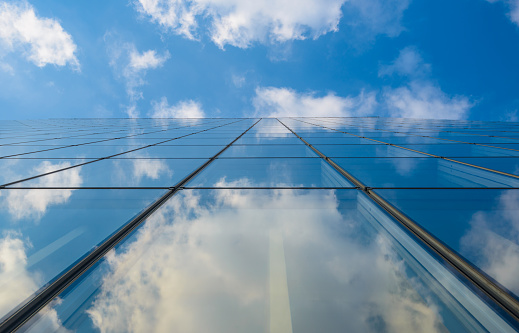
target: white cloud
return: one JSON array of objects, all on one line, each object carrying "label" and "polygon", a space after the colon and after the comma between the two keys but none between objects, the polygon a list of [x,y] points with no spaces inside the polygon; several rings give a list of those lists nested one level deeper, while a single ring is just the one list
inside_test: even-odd
[{"label": "white cloud", "polygon": [[133,43],[122,43],[112,33],[107,33],[104,38],[107,45],[108,54],[110,58],[110,64],[114,70],[116,75],[124,81],[126,87],[126,91],[129,98],[129,105],[126,106],[126,112],[129,118],[135,118],[139,117],[139,112],[137,108],[137,101],[143,98],[142,92],[139,88],[146,84],[145,77],[148,70],[162,67],[166,61],[171,57],[167,50],[163,55],[158,55],[156,50],[150,50],[140,53]]},{"label": "white cloud", "polygon": [[245,48],[256,42],[263,43],[282,43],[287,41],[311,38],[315,39],[324,34],[338,30],[339,22],[343,14],[342,9],[343,5],[351,10],[351,17],[347,17],[354,26],[368,26],[370,31],[376,34],[383,33],[393,36],[398,34],[402,30],[399,23],[403,12],[408,6],[408,0],[394,0],[390,1],[372,0],[270,0],[264,1],[240,0],[139,0],[134,3],[139,12],[150,17],[152,22],[157,23],[165,29],[190,39],[196,39],[200,21],[205,20],[209,21],[208,33],[213,42],[222,49],[227,45]]},{"label": "white cloud", "polygon": [[501,2],[505,3],[509,10],[508,15],[510,20],[514,23],[519,26],[519,0],[487,0],[487,1],[492,3]]},{"label": "white cloud", "polygon": [[60,66],[70,65],[75,69],[79,70],[79,62],[75,55],[77,47],[74,43],[71,36],[64,30],[58,21],[48,18],[41,18],[37,16],[33,7],[25,1],[15,3],[0,2],[0,40],[3,45],[10,50],[14,50],[21,51],[25,57],[39,67],[43,67],[48,64],[52,64]]},{"label": "white cloud", "polygon": [[[287,264],[293,275],[288,281],[290,292],[299,296],[290,300],[293,307],[303,309],[314,304],[328,311],[312,311],[312,322],[317,328],[325,325],[332,330],[358,332],[379,331],[382,326],[387,332],[430,332],[441,331],[441,320],[437,308],[430,299],[417,294],[416,280],[408,278],[403,263],[385,238],[372,232],[367,234],[362,220],[350,219],[340,213],[334,191],[316,192],[230,190],[222,190],[203,197],[193,191],[182,191],[152,215],[135,236],[135,241],[117,252],[113,251],[107,257],[108,274],[103,277],[100,292],[87,311],[95,327],[104,332],[136,332],[143,331],[166,332],[259,332],[268,330],[268,321],[264,314],[269,305],[268,277],[269,273],[269,245],[272,233],[283,236]],[[341,315],[329,316],[329,310]]]},{"label": "white cloud", "polygon": [[156,50],[150,50],[146,51],[141,54],[136,51],[136,49],[131,49],[130,54],[130,62],[128,68],[135,71],[139,71],[149,69],[154,69],[162,66],[165,61],[169,58],[169,52],[167,52],[162,56],[157,55]]},{"label": "white cloud", "polygon": [[143,177],[147,177],[154,180],[158,179],[160,175],[164,173],[171,174],[171,172],[165,162],[161,160],[143,159],[132,159],[133,169],[133,174],[138,183]]},{"label": "white cloud", "polygon": [[[0,241],[0,317],[3,316],[38,290],[41,285],[41,282],[38,274],[29,272],[27,268],[28,264],[26,248],[31,246],[23,241],[21,235],[13,231],[5,231]],[[55,310],[50,307],[45,307],[32,321],[38,320],[40,326],[36,330],[29,328],[26,332],[32,332],[41,331],[44,327],[49,331],[58,332],[68,332],[62,325]],[[30,323],[24,327],[30,326]]]},{"label": "white cloud", "polygon": [[383,96],[391,117],[432,119],[465,119],[470,109],[473,105],[466,96],[458,96],[450,97],[437,86],[429,82],[415,81],[411,81],[408,85],[394,89],[388,88],[384,91]]},{"label": "white cloud", "polygon": [[255,111],[254,116],[269,117],[300,116],[318,117],[321,116],[340,117],[359,116],[365,116],[373,114],[377,105],[376,96],[375,92],[362,92],[356,96],[340,97],[333,93],[329,93],[321,98],[314,93],[300,93],[288,88],[262,87],[256,88],[256,95],[253,99],[253,104]]},{"label": "white cloud", "polygon": [[386,76],[390,76],[396,74],[404,76],[418,77],[426,75],[430,73],[431,68],[430,64],[425,63],[422,57],[417,50],[413,47],[406,47],[399,52],[399,55],[392,64],[380,66],[379,73],[379,77]]},{"label": "white cloud", "polygon": [[[2,191],[6,194],[5,203],[10,214],[17,220],[24,218],[32,218],[39,219],[45,213],[48,206],[67,202],[74,190],[62,189],[27,189],[11,189]],[[35,179],[34,187],[79,187],[82,183],[82,179],[80,175],[81,166],[69,169]],[[53,164],[48,161],[44,161],[32,170],[31,174],[43,174],[71,166],[70,162],[64,162]]]},{"label": "white cloud", "polygon": [[200,103],[196,102],[192,100],[180,101],[175,105],[169,106],[168,102],[166,97],[162,97],[160,102],[152,101],[152,110],[147,114],[152,118],[203,118],[205,114]]},{"label": "white cloud", "polygon": [[464,254],[468,259],[473,261],[486,272],[500,283],[519,296],[519,282],[517,278],[519,271],[519,194],[516,190],[504,191],[498,201],[497,208],[490,212],[481,211],[474,214],[470,223],[471,228],[460,241],[461,247]]},{"label": "white cloud", "polygon": [[465,119],[473,104],[466,96],[450,96],[444,92],[434,81],[429,78],[431,70],[431,65],[426,63],[417,50],[413,47],[407,47],[400,51],[399,55],[391,65],[382,65],[379,70],[379,76],[385,76],[398,75],[407,79],[407,84],[396,88],[389,87],[385,87],[382,95],[383,103],[386,107],[391,117],[415,118],[430,119]]},{"label": "white cloud", "polygon": [[345,18],[347,19],[347,23],[353,28],[354,32],[367,39],[371,39],[377,35],[382,34],[392,37],[399,35],[404,29],[401,24],[401,20],[404,12],[409,6],[410,0],[349,0],[344,5]]},{"label": "white cloud", "polygon": [[232,74],[231,76],[231,80],[233,84],[235,87],[240,88],[245,84],[246,80],[245,76],[243,75]]}]

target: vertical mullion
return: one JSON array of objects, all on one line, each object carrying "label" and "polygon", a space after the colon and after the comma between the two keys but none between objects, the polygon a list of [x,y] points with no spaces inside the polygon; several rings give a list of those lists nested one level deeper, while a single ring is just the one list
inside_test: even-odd
[{"label": "vertical mullion", "polygon": [[37,313],[84,273],[93,265],[101,259],[106,253],[123,240],[136,228],[140,225],[154,212],[183,187],[188,182],[212,162],[235,142],[258,123],[263,118],[261,118],[252,125],[205,163],[179,182],[166,193],[148,207],[137,216],[121,228],[66,272],[50,284],[36,293],[38,294],[13,313],[0,324],[0,332],[11,332],[16,330]]}]

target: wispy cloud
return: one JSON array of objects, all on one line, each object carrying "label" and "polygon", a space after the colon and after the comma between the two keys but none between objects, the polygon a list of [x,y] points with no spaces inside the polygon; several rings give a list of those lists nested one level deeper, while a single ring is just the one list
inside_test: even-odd
[{"label": "wispy cloud", "polygon": [[418,51],[412,47],[407,47],[400,51],[399,56],[390,64],[381,66],[379,70],[379,76],[398,76],[402,77],[407,81],[405,85],[396,88],[390,87],[383,88],[382,101],[392,117],[435,119],[465,119],[473,104],[466,96],[450,96],[442,91],[441,87],[431,79],[431,65],[426,63]]},{"label": "wispy cloud", "polygon": [[507,6],[509,19],[514,23],[519,26],[519,0],[485,0],[491,3],[495,3],[500,2],[504,3]]},{"label": "wispy cloud", "polygon": [[148,115],[152,118],[203,118],[205,114],[200,103],[192,100],[179,101],[176,105],[169,105],[166,97],[162,97],[160,101],[152,101],[152,108]]},{"label": "wispy cloud", "polygon": [[22,53],[25,58],[39,67],[43,67],[49,64],[60,66],[70,65],[73,69],[80,70],[79,62],[76,56],[77,47],[73,41],[72,37],[65,31],[57,20],[49,18],[44,18],[38,17],[33,7],[28,3],[24,1],[15,3],[0,2],[0,42],[4,47],[10,51],[16,51]]},{"label": "wispy cloud", "polygon": [[340,20],[343,15],[342,8],[348,8],[351,15],[348,19],[356,26],[363,25],[376,34],[383,33],[390,35],[396,35],[402,30],[399,23],[403,12],[408,6],[408,0],[393,0],[388,2],[379,0],[354,0],[350,1],[342,0],[277,0],[257,1],[225,0],[139,0],[134,2],[137,10],[165,29],[190,39],[199,39],[198,31],[202,20],[208,20],[207,33],[215,44],[222,49],[227,45],[246,48],[257,42],[269,44],[311,38],[315,39],[327,33],[338,30]]},{"label": "wispy cloud", "polygon": [[127,115],[131,118],[135,118],[139,116],[139,112],[137,108],[137,101],[144,97],[140,88],[146,84],[145,77],[148,70],[161,68],[170,57],[169,51],[165,51],[162,55],[158,54],[156,50],[148,50],[143,52],[139,52],[134,44],[122,42],[112,33],[105,34],[105,41],[107,44],[107,49],[110,60],[110,64],[114,70],[116,76],[124,81],[126,87],[126,91],[129,98],[129,104],[126,108]]},{"label": "wispy cloud", "polygon": [[324,96],[319,96],[315,93],[301,93],[289,88],[263,87],[256,88],[256,95],[253,99],[253,104],[255,112],[254,116],[272,117],[293,116],[308,116],[313,117],[326,116],[337,117],[360,116],[365,116],[373,114],[376,110],[377,103],[375,92],[362,92],[356,96],[340,97],[331,92]]},{"label": "wispy cloud", "polygon": [[[38,274],[29,272],[28,267],[28,259],[25,251],[30,247],[30,243],[22,239],[22,235],[13,231],[5,231],[0,239],[0,280],[2,284],[0,291],[0,317],[4,316],[8,312],[14,307],[36,292],[41,284]],[[69,332],[63,326],[58,317],[57,311],[50,307],[46,307],[35,319],[40,321],[41,325],[49,330],[56,332]],[[27,331],[34,331],[30,329]]]},{"label": "wispy cloud", "polygon": [[[5,200],[4,204],[13,218],[17,220],[27,218],[40,219],[50,205],[61,204],[67,202],[74,190],[68,189],[20,189],[4,190],[0,195],[5,195]],[[70,169],[54,173],[43,177],[37,178],[35,186],[40,187],[79,187],[82,183],[82,178],[80,174],[81,167],[76,167]],[[54,164],[49,161],[44,161],[32,170],[31,174],[43,174],[71,166],[70,162],[63,162]]]},{"label": "wispy cloud", "polygon": [[[343,315],[330,317],[326,311],[313,312],[312,322],[317,328],[326,325],[330,331],[347,331],[360,332],[385,330],[389,332],[435,332],[441,330],[441,318],[432,298],[417,295],[417,280],[408,277],[404,264],[395,252],[388,239],[381,234],[367,234],[361,221],[339,211],[334,191],[301,193],[281,190],[260,192],[247,190],[222,190],[206,195],[192,191],[184,191],[170,200],[148,220],[136,234],[133,242],[120,251],[110,252],[106,263],[107,273],[103,278],[99,293],[87,311],[95,327],[103,331],[205,332],[210,331],[223,332],[264,331],[268,325],[263,314],[268,305],[269,247],[275,234],[284,239],[286,260],[294,275],[299,277],[296,283],[289,280],[290,291],[300,296],[290,300],[293,307],[303,304],[308,305],[318,298],[318,306]],[[247,179],[241,179],[239,184],[247,184]],[[228,186],[238,185],[232,181]]]}]

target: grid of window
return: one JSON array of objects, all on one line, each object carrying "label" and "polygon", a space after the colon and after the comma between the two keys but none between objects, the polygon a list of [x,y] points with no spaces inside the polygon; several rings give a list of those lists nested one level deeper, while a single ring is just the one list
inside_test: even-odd
[{"label": "grid of window", "polygon": [[65,119],[3,122],[0,126],[0,217],[0,314],[3,318],[0,330],[71,331],[309,332],[378,331],[517,331],[519,327],[519,123],[369,118],[106,119]]}]

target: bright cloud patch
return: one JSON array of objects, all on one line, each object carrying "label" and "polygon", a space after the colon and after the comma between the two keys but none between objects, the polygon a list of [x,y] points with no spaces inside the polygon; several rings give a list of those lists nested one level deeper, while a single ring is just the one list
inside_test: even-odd
[{"label": "bright cloud patch", "polygon": [[394,89],[387,89],[383,95],[391,117],[434,119],[465,119],[469,110],[472,106],[471,102],[465,96],[458,96],[450,97],[446,94],[438,87],[429,83],[419,82],[412,82],[407,86],[401,87]]},{"label": "bright cloud patch", "polygon": [[512,22],[519,26],[519,0],[486,0],[489,2],[493,3],[500,2],[504,2],[508,6],[509,10],[508,16]]},{"label": "bright cloud patch", "polygon": [[[34,218],[38,219],[45,214],[48,206],[67,202],[72,194],[73,190],[67,189],[62,189],[56,190],[52,189],[31,189],[27,190],[12,190],[6,191],[6,202],[8,211],[15,219],[30,218]],[[36,187],[79,187],[82,183],[82,179],[80,175],[80,166],[38,178]],[[72,165],[68,162],[53,164],[48,161],[44,161],[32,171],[33,174],[42,174],[69,167]]]},{"label": "bright cloud patch", "polygon": [[[9,311],[16,305],[20,303],[37,291],[40,283],[38,275],[28,271],[28,259],[26,254],[26,250],[28,246],[22,239],[22,235],[12,231],[4,232],[2,239],[0,237],[0,281],[2,281],[4,288],[0,288],[0,317],[5,315]],[[69,332],[62,325],[55,310],[51,308],[46,308],[33,319],[40,320],[42,327],[46,327],[49,331],[60,332]],[[29,329],[29,332],[36,331]]]},{"label": "bright cloud patch", "polygon": [[53,19],[37,17],[33,7],[24,1],[16,4],[4,3],[0,3],[0,42],[10,50],[20,50],[28,60],[40,67],[44,67],[48,64],[52,64],[60,66],[64,66],[68,64],[79,70],[79,63],[75,54],[77,47],[74,43],[71,36],[63,29],[59,22]]},{"label": "bright cloud patch", "polygon": [[[311,312],[314,327],[328,327],[327,331],[371,332],[384,330],[390,332],[436,332],[442,329],[441,319],[432,298],[422,297],[416,292],[418,279],[407,278],[403,262],[396,254],[390,242],[381,235],[367,234],[364,228],[367,224],[340,213],[334,191],[301,193],[281,190],[258,193],[250,190],[225,190],[214,192],[209,196],[192,191],[184,191],[175,196],[150,217],[136,234],[133,242],[107,256],[107,274],[103,277],[99,292],[87,311],[95,327],[102,332],[126,331],[181,332],[268,332],[268,306],[274,304],[275,288],[267,281],[274,281],[277,260],[281,250],[295,278],[288,281],[291,293],[297,296],[290,300],[294,308],[327,309],[322,311]],[[247,178],[237,182],[225,183],[229,186],[248,184]],[[328,316],[337,312],[339,316]]]},{"label": "bright cloud patch", "polygon": [[471,259],[480,267],[487,272],[499,282],[516,294],[519,294],[519,281],[517,277],[519,273],[519,215],[517,214],[519,207],[519,195],[514,191],[503,191],[498,203],[498,209],[493,211],[481,211],[474,214],[471,221],[471,228],[462,239],[460,243],[464,252],[473,256]]},{"label": "bright cloud patch", "polygon": [[399,23],[402,13],[408,6],[408,0],[396,0],[382,2],[378,0],[349,1],[343,0],[270,0],[264,1],[242,0],[138,0],[135,5],[138,11],[150,17],[152,21],[166,29],[190,39],[196,39],[199,20],[209,19],[209,34],[213,42],[222,49],[227,45],[246,48],[255,42],[266,43],[276,43],[309,38],[317,38],[326,33],[338,30],[338,25],[342,15],[342,6],[346,4],[350,8],[355,19],[351,19],[353,25],[369,25],[371,30],[377,33],[385,33],[389,35],[397,35],[401,29]]},{"label": "bright cloud patch", "polygon": [[171,57],[167,50],[163,55],[159,55],[156,50],[150,50],[140,53],[134,44],[130,43],[122,43],[115,38],[111,33],[105,34],[105,41],[108,47],[108,54],[110,58],[110,64],[115,71],[115,75],[124,81],[126,87],[126,91],[129,98],[129,104],[126,109],[127,117],[134,118],[139,117],[139,112],[137,108],[137,101],[144,98],[140,87],[146,84],[145,77],[148,70],[155,69],[162,67],[166,61]]},{"label": "bright cloud patch", "polygon": [[465,119],[468,115],[469,110],[473,105],[467,97],[463,96],[450,96],[444,92],[434,81],[429,78],[431,70],[431,65],[426,63],[416,49],[412,47],[407,47],[402,50],[392,64],[381,66],[379,73],[380,77],[398,75],[407,79],[407,84],[396,88],[386,87],[382,95],[383,102],[391,117],[434,119]]},{"label": "bright cloud patch", "polygon": [[322,97],[317,96],[313,93],[299,93],[291,89],[270,87],[262,88],[256,88],[256,95],[253,100],[255,112],[255,116],[272,117],[295,116],[307,116],[312,117],[327,116],[334,117],[365,116],[373,113],[377,104],[375,92],[361,92],[358,96],[350,97],[341,97],[334,94],[330,93]]},{"label": "bright cloud patch", "polygon": [[181,101],[175,105],[169,106],[168,102],[166,97],[162,97],[160,102],[152,101],[152,109],[149,113],[149,116],[153,118],[203,118],[205,115],[203,110],[201,104],[192,100]]}]

